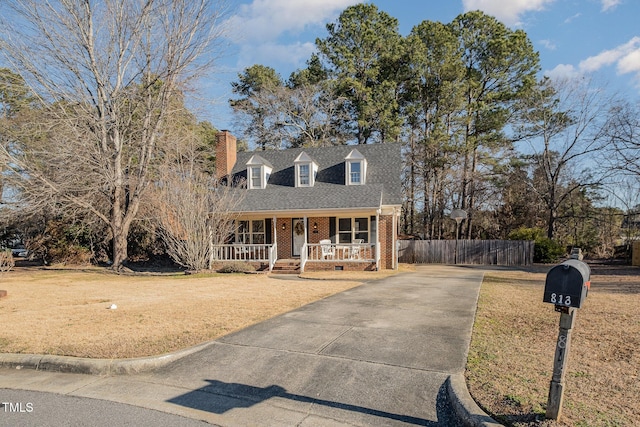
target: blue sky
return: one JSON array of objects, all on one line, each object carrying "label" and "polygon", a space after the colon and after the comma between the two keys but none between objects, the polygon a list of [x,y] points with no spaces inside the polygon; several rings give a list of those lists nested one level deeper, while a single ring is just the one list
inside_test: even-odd
[{"label": "blue sky", "polygon": [[[540,55],[543,73],[552,76],[594,74],[597,80],[635,102],[640,94],[640,1],[636,0],[371,0],[379,9],[397,18],[401,35],[407,35],[414,26],[425,20],[449,23],[459,14],[478,9],[494,16],[512,29],[524,29]],[[225,23],[228,27],[228,46],[214,73],[202,82],[206,86],[200,94],[210,99],[206,111],[199,114],[220,129],[234,130],[230,111],[227,101],[231,96],[230,84],[243,69],[254,64],[260,64],[272,67],[286,79],[292,71],[303,67],[315,48],[314,41],[327,35],[325,25],[334,21],[345,8],[360,2],[353,0],[236,0],[231,2]]]}]

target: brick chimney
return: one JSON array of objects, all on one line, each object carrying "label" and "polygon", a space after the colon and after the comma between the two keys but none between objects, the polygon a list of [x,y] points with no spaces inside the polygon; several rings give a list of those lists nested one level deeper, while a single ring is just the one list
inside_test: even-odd
[{"label": "brick chimney", "polygon": [[236,160],[237,147],[236,144],[236,139],[228,130],[222,130],[217,133],[216,158],[216,178],[220,180],[228,175],[234,167]]}]

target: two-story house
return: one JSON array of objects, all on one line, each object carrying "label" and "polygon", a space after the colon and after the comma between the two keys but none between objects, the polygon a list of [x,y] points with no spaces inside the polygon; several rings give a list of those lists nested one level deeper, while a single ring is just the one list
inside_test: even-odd
[{"label": "two-story house", "polygon": [[401,174],[402,164],[400,144],[346,145],[316,148],[302,148],[236,153],[236,139],[227,130],[218,133],[217,154],[217,178],[235,182],[242,181],[246,183],[246,193],[237,209],[237,217],[233,244],[220,249],[218,259],[240,259],[268,265],[271,270],[278,260],[291,260],[299,270],[362,270],[393,269],[397,267],[396,241],[402,200],[401,189]]}]

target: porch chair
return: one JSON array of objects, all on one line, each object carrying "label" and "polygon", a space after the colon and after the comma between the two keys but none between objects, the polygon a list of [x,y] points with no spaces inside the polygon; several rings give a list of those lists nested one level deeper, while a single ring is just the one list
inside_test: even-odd
[{"label": "porch chair", "polygon": [[249,250],[247,246],[245,244],[241,243],[233,243],[234,253],[234,260],[245,260],[249,259]]},{"label": "porch chair", "polygon": [[325,240],[320,240],[319,242],[321,246],[322,255],[323,259],[324,259],[328,258],[333,259],[335,255],[335,247],[332,246],[331,241],[330,239],[323,239]]},{"label": "porch chair", "polygon": [[353,246],[351,247],[350,256],[351,259],[360,259],[360,256],[361,246],[364,242],[364,239],[354,239],[353,242]]}]

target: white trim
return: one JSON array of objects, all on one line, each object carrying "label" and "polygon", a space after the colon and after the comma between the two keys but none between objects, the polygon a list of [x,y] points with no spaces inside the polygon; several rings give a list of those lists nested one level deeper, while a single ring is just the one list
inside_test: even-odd
[{"label": "white trim", "polygon": [[251,211],[233,212],[243,218],[260,217],[277,215],[279,217],[301,217],[305,215],[310,216],[342,216],[357,215],[365,213],[369,213],[372,215],[380,209],[381,215],[388,215],[397,214],[397,213],[401,207],[400,205],[386,205],[382,207],[377,206],[373,207],[351,208],[310,209],[280,210]]}]

